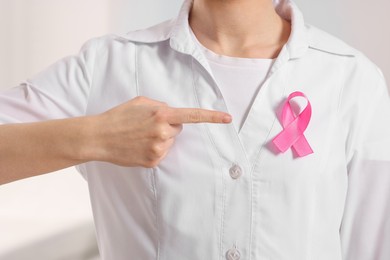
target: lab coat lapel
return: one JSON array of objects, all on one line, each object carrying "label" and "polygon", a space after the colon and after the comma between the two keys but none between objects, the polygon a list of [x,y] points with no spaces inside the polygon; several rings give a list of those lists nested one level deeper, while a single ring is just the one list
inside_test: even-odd
[{"label": "lab coat lapel", "polygon": [[[207,124],[206,127],[207,132],[221,157],[225,162],[233,164],[238,163],[243,166],[249,166],[244,148],[241,143],[236,130],[233,124]],[[193,69],[194,94],[200,107],[206,109],[223,111],[227,111],[227,107],[212,75],[199,63],[194,58],[192,63]]]},{"label": "lab coat lapel", "polygon": [[286,48],[283,49],[270,71],[265,81],[253,102],[245,121],[239,133],[240,140],[246,152],[249,162],[253,165],[259,156],[262,149],[269,149],[268,144],[270,137],[270,133],[275,123],[278,123],[277,118],[277,113],[280,109],[281,104],[287,88],[288,83],[287,81],[289,73],[287,66],[284,66],[287,62],[289,58],[289,54]]},{"label": "lab coat lapel", "polygon": [[239,133],[240,139],[245,149],[249,161],[253,164],[259,159],[262,149],[273,149],[269,142],[274,137],[269,135],[274,125],[279,123],[278,116],[286,96],[290,93],[286,93],[289,89],[293,89],[294,86],[289,86],[290,72],[288,62],[294,59],[298,59],[305,55],[309,47],[307,32],[302,15],[293,2],[286,1],[275,7],[276,11],[284,18],[291,21],[291,33],[289,39],[282,49],[274,64],[270,70],[264,83],[253,102],[246,119]]},{"label": "lab coat lapel", "polygon": [[[192,1],[185,1],[179,13],[179,15],[172,29],[169,43],[172,49],[192,57],[191,64],[193,73],[192,77],[193,81],[193,92],[200,108],[206,109],[223,111],[228,112],[221,93],[218,87],[210,66],[206,58],[193,41],[189,30],[188,19],[189,12],[192,6]],[[245,153],[233,124],[207,124],[205,128],[208,134],[222,158],[228,162],[233,163],[247,164]]]},{"label": "lab coat lapel", "polygon": [[275,1],[275,8],[279,15],[291,21],[291,31],[289,39],[282,49],[270,70],[265,81],[258,92],[256,97],[253,102],[246,119],[239,133],[239,137],[245,150],[250,163],[253,165],[260,156],[262,149],[273,149],[269,142],[274,136],[270,136],[271,130],[276,124],[280,124],[278,116],[285,98],[290,93],[286,93],[289,89],[293,89],[293,86],[289,86],[290,71],[287,65],[289,61],[303,57],[309,48],[308,37],[308,33],[304,23],[303,16],[295,4],[290,1]]}]

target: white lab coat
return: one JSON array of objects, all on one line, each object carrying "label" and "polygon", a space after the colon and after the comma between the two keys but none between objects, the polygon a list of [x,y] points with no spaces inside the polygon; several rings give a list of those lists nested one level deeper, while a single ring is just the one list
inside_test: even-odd
[{"label": "white lab coat", "polygon": [[[300,12],[290,0],[274,1],[279,14],[292,22],[292,34],[274,64],[265,82],[257,95],[241,130],[237,132],[233,125],[207,124],[186,125],[165,160],[158,166],[151,169],[139,167],[122,167],[102,162],[90,162],[77,166],[88,182],[101,257],[106,260],[151,259],[171,260],[175,259],[198,260],[202,259],[301,260],[357,260],[390,259],[390,207],[388,202],[390,197],[390,99],[382,73],[366,57],[341,41],[310,25],[305,25]],[[26,122],[98,114],[140,95],[165,102],[174,107],[199,107],[207,109],[227,111],[224,101],[206,59],[191,39],[188,27],[188,15],[192,1],[186,0],[177,18],[145,30],[135,31],[123,36],[107,36],[89,41],[83,48],[79,55],[62,60],[23,84],[0,94],[0,123]],[[294,91],[302,91],[311,102],[313,113],[305,135],[315,153],[304,157],[296,157],[291,149],[284,153],[277,153],[270,141],[284,129],[279,119],[281,107],[287,96]]]}]

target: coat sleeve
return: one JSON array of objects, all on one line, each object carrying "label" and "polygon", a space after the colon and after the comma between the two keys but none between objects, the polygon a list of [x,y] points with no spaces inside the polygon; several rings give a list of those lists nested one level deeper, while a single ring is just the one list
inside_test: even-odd
[{"label": "coat sleeve", "polygon": [[377,68],[376,70],[364,70],[359,73],[369,75],[370,80],[364,80],[362,75],[356,84],[360,84],[361,88],[354,93],[349,95],[356,97],[355,104],[350,106],[349,113],[352,117],[350,129],[348,173],[348,190],[342,224],[340,229],[341,243],[345,260],[390,260],[390,101],[389,92],[382,74]]},{"label": "coat sleeve", "polygon": [[20,123],[41,121],[46,120],[82,116],[85,112],[93,74],[93,70],[95,59],[96,40],[91,40],[83,46],[78,55],[65,58],[57,62],[45,70],[34,77],[25,81],[18,86],[5,90],[0,92],[0,124]]}]

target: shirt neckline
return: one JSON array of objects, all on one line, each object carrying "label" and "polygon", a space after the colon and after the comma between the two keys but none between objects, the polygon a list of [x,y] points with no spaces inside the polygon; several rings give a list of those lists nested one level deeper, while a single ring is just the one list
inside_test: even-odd
[{"label": "shirt neckline", "polygon": [[191,37],[196,44],[203,53],[208,60],[214,63],[221,65],[237,67],[249,67],[268,66],[272,65],[272,63],[277,59],[261,58],[251,58],[235,57],[224,55],[219,54],[207,48],[201,43],[200,42],[195,35],[191,27],[189,25],[189,29],[191,36]]}]

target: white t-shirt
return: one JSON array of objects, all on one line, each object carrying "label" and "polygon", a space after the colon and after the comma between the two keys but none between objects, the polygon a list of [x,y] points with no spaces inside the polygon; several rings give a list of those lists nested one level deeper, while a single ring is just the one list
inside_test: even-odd
[{"label": "white t-shirt", "polygon": [[191,29],[190,30],[191,34],[194,41],[203,53],[208,61],[211,69],[219,87],[229,112],[233,118],[233,123],[237,131],[240,130],[252,104],[255,96],[264,82],[271,67],[275,59],[243,58],[226,56],[218,54],[205,47],[200,43]]}]

